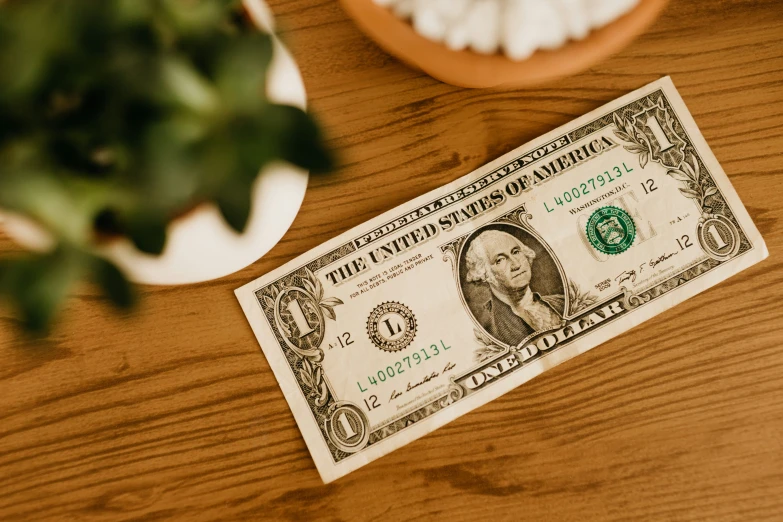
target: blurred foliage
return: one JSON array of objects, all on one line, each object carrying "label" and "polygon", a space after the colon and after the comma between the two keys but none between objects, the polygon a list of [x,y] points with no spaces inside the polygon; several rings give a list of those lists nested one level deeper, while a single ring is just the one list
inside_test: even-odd
[{"label": "blurred foliage", "polygon": [[75,282],[87,278],[98,283],[113,303],[124,309],[134,302],[133,290],[117,267],[93,253],[96,237],[126,234],[141,251],[156,255],[164,249],[167,222],[202,202],[214,201],[233,230],[243,231],[251,209],[251,187],[262,165],[279,158],[317,173],[329,170],[332,162],[314,120],[300,109],[270,102],[265,96],[265,76],[272,54],[272,38],[256,29],[237,0],[0,0],[0,206],[34,220],[56,238],[56,248],[44,254],[0,261],[0,295],[11,300],[31,330],[44,332]]}]

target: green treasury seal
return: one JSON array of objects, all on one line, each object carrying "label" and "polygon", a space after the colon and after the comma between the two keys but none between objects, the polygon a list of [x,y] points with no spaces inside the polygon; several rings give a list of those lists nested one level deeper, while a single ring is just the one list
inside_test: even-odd
[{"label": "green treasury seal", "polygon": [[586,231],[589,242],[595,249],[603,253],[615,255],[624,252],[633,244],[636,234],[636,228],[630,215],[622,209],[614,206],[608,206],[595,210],[587,222]]}]

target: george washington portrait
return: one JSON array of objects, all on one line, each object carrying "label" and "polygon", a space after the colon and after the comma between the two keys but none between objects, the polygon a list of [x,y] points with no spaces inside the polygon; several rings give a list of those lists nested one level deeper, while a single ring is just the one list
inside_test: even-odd
[{"label": "george washington portrait", "polygon": [[545,247],[533,236],[522,228],[511,225],[496,224],[476,230],[467,240],[461,252],[460,280],[463,296],[476,321],[489,335],[506,344],[516,346],[533,333],[557,327],[562,324],[565,305],[563,280],[555,262]]}]

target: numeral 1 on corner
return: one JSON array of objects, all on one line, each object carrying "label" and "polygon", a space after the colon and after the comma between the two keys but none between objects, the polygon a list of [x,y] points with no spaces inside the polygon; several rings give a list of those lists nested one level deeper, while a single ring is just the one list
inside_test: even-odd
[{"label": "numeral 1 on corner", "polygon": [[343,411],[338,417],[338,421],[345,432],[345,438],[351,438],[357,434],[348,421],[345,413]]},{"label": "numeral 1 on corner", "polygon": [[661,148],[661,153],[673,147],[674,146],[669,140],[656,117],[654,115],[650,115],[646,120],[645,124],[650,130],[655,138],[658,142]]},{"label": "numeral 1 on corner", "polygon": [[716,244],[717,249],[720,250],[727,246],[723,238],[718,232],[714,224],[708,226],[706,231],[714,240]]},{"label": "numeral 1 on corner", "polygon": [[299,331],[299,338],[305,337],[314,331],[314,328],[310,325],[305,316],[300,303],[296,298],[287,304],[286,307],[293,319]]}]

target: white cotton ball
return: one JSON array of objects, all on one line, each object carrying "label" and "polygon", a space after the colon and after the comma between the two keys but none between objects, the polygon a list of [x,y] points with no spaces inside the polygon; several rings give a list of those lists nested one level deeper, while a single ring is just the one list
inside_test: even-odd
[{"label": "white cotton ball", "polygon": [[529,4],[535,5],[535,13],[531,16],[537,20],[537,26],[542,29],[538,31],[539,39],[539,47],[543,49],[555,49],[561,47],[566,41],[568,37],[566,26],[558,10],[554,4],[548,1],[540,1],[532,0]]},{"label": "white cotton ball", "polygon": [[469,42],[469,36],[466,21],[461,20],[452,24],[447,30],[445,38],[445,43],[448,48],[454,51],[459,51],[465,49]]},{"label": "white cotton ball", "polygon": [[592,27],[597,28],[601,27],[621,16],[631,10],[638,2],[638,0],[584,0],[587,13]]},{"label": "white cotton ball", "polygon": [[473,0],[433,0],[433,3],[442,14],[446,11],[451,11],[451,13],[443,16],[448,20],[449,26],[446,32],[445,43],[448,48],[454,51],[459,51],[465,49],[469,43],[469,34],[467,21],[469,10]]},{"label": "white cotton ball", "polygon": [[500,40],[500,3],[494,0],[478,0],[473,5],[466,15],[467,19],[467,26],[471,48],[478,53],[487,54],[492,54],[496,52],[499,46]]},{"label": "white cotton ball", "polygon": [[507,0],[506,10],[503,14],[502,26],[503,30],[503,46],[506,54],[511,60],[520,61],[526,59],[535,51],[538,45],[538,28],[535,23],[535,20],[527,16],[527,6],[528,0]]},{"label": "white cotton ball", "polygon": [[373,0],[376,4],[387,7],[400,18],[409,19],[417,32],[428,39],[445,44],[449,49],[457,51],[470,47],[476,52],[487,54],[495,53],[501,45],[505,53],[511,60],[520,61],[526,59],[538,49],[555,49],[561,47],[570,39],[580,40],[586,37],[592,28],[601,27],[630,11],[641,0]]},{"label": "white cotton ball", "polygon": [[566,27],[566,31],[571,38],[578,40],[585,38],[589,32],[590,28],[590,23],[583,0],[555,0],[559,12]]},{"label": "white cotton ball", "polygon": [[445,23],[449,25],[461,19],[471,4],[473,0],[427,0],[430,5],[438,12]]},{"label": "white cotton ball", "polygon": [[444,38],[447,27],[439,12],[431,6],[431,2],[423,2],[419,0],[416,5],[413,15],[413,24],[416,31],[423,36],[433,41],[440,42]]},{"label": "white cotton ball", "polygon": [[414,11],[415,4],[415,0],[399,0],[393,5],[393,10],[396,15],[401,18],[406,19],[411,17]]}]

